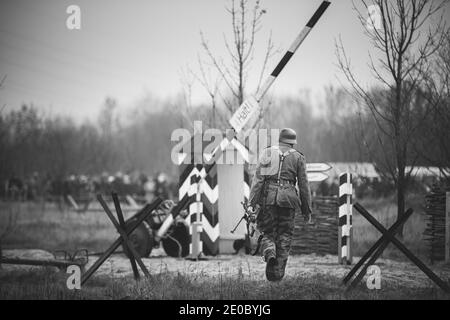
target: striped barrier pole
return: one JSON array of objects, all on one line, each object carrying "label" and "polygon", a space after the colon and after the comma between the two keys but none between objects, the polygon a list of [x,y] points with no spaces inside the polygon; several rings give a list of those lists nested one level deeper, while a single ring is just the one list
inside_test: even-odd
[{"label": "striped barrier pole", "polygon": [[[244,126],[255,112],[260,109],[258,103],[260,102],[275,80],[284,68],[320,18],[331,3],[328,1],[323,1],[319,7],[298,35],[292,44],[266,80],[260,90],[243,103],[235,112],[229,122],[231,123],[232,129],[226,131],[226,136],[217,147],[213,150],[212,155],[208,158],[204,157],[207,163],[215,163],[220,157],[225,149],[235,138],[238,132],[240,132]],[[173,222],[176,217],[186,204],[187,202],[186,198],[181,202],[172,210],[172,214],[167,217],[157,232],[155,237],[157,241],[163,237]],[[208,171],[203,171],[199,179],[204,179],[207,175],[212,166],[210,166]]]},{"label": "striped barrier pole", "polygon": [[338,240],[338,264],[352,264],[352,247],[351,249],[353,235],[352,228],[352,195],[353,191],[352,186],[352,175],[348,172],[347,172],[340,175],[339,180],[339,207]]},{"label": "striped barrier pole", "polygon": [[298,35],[270,75],[265,81],[263,85],[259,91],[256,95],[256,100],[259,102],[263,97],[266,93],[277,77],[294,54],[307,36],[330,4],[331,3],[327,1],[323,1],[319,7],[315,12],[308,22]]}]

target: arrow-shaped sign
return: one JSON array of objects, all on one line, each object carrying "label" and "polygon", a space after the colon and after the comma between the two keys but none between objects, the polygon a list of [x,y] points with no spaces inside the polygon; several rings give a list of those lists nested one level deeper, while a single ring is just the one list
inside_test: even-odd
[{"label": "arrow-shaped sign", "polygon": [[332,168],[329,164],[325,163],[308,163],[307,162],[306,167],[307,172],[324,172],[329,170]]},{"label": "arrow-shaped sign", "polygon": [[320,172],[307,172],[308,181],[311,182],[320,182],[325,180],[329,177],[327,174]]}]

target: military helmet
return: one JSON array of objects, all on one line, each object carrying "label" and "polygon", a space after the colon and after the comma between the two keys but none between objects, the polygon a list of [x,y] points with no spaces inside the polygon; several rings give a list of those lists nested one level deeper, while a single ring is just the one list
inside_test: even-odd
[{"label": "military helmet", "polygon": [[293,129],[289,128],[284,128],[280,131],[279,138],[279,142],[281,142],[291,144],[297,144],[297,137],[296,133]]}]

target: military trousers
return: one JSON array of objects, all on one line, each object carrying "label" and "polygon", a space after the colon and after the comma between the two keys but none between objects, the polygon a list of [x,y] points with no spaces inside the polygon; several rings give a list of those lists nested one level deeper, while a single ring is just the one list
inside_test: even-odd
[{"label": "military trousers", "polygon": [[287,208],[271,205],[267,205],[259,212],[257,219],[257,228],[262,235],[261,246],[261,253],[266,258],[271,255],[275,256],[277,260],[277,265],[276,270],[279,279],[283,278],[290,250],[292,237],[294,229],[295,210],[292,208]]}]

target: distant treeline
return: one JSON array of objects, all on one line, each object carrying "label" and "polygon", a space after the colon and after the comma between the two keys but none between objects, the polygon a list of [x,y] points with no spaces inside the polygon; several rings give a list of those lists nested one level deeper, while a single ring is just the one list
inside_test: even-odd
[{"label": "distant treeline", "polygon": [[[106,171],[110,172],[138,170],[147,174],[163,171],[174,177],[178,172],[170,157],[173,144],[171,134],[174,129],[182,127],[191,129],[192,120],[202,120],[209,126],[225,127],[229,114],[215,110],[218,115],[213,119],[223,119],[218,123],[211,123],[210,118],[211,108],[206,105],[188,109],[183,102],[151,102],[124,110],[118,107],[113,99],[107,98],[97,119],[77,123],[68,117],[46,115],[33,105],[26,105],[14,110],[4,109],[0,116],[0,182],[15,177],[24,178],[37,172],[55,177],[63,177],[73,174],[99,174]],[[374,162],[373,158],[367,147],[376,139],[373,120],[367,113],[360,109],[344,90],[331,88],[324,89],[324,97],[321,103],[311,103],[304,95],[290,98],[273,98],[270,104],[266,103],[258,127],[272,128],[291,127],[297,131],[299,140],[299,149],[304,152],[309,162]],[[417,136],[410,139],[417,139],[417,151],[413,156],[417,165],[438,165],[428,160],[433,158],[433,148],[427,148],[427,158],[420,156],[421,146],[420,140],[423,135],[430,137],[425,128],[436,123],[423,124],[424,130],[418,130]],[[382,155],[383,150],[375,151]]]}]

